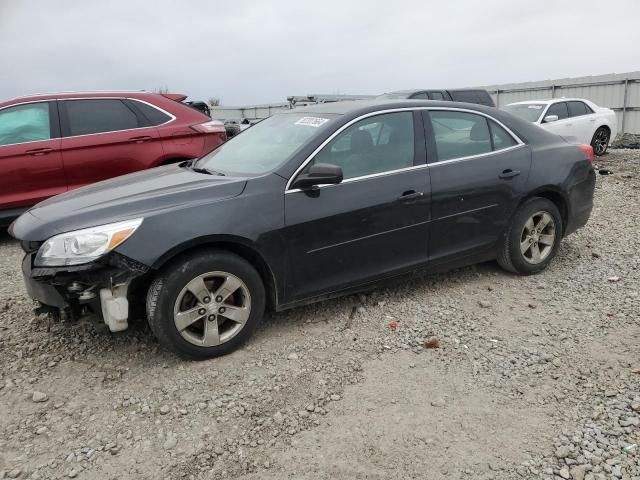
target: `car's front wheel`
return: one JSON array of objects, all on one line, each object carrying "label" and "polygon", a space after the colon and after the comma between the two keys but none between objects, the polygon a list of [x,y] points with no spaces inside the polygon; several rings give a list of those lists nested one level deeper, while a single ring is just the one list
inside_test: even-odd
[{"label": "car's front wheel", "polygon": [[184,258],[168,267],[152,282],[147,297],[147,315],[151,329],[163,346],[188,359],[206,359],[230,353],[251,336],[255,327],[264,314],[265,302],[265,291],[261,278],[252,265],[239,256],[227,252],[215,251],[211,252],[200,252]]},{"label": "car's front wheel", "polygon": [[558,209],[554,203],[545,198],[536,197],[526,201],[516,212],[503,240],[497,259],[499,264],[506,270],[523,275],[530,275],[544,270],[556,255],[562,236],[563,229],[562,218]]},{"label": "car's front wheel", "polygon": [[601,127],[596,130],[593,136],[591,143],[591,145],[594,151],[595,155],[600,156],[604,155],[608,147],[610,138],[610,131],[605,127]]}]

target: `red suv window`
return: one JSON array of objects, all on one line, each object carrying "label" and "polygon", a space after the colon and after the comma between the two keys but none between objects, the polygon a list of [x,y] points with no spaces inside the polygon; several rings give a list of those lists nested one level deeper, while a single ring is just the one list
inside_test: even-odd
[{"label": "red suv window", "polygon": [[23,143],[35,141],[47,140],[51,138],[49,107],[49,103],[45,102],[40,102],[14,106],[4,109],[0,111],[0,145],[6,145]]},{"label": "red suv window", "polygon": [[127,106],[119,99],[87,99],[83,100],[67,100],[64,102],[68,121],[69,132],[65,135],[73,136],[132,129],[146,126],[138,118],[135,112]]}]

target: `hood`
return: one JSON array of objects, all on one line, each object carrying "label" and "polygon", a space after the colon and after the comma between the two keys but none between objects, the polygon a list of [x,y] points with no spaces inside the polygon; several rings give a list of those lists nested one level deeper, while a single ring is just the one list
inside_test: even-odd
[{"label": "hood", "polygon": [[9,231],[15,237],[22,240],[41,241],[59,233],[140,217],[146,217],[169,210],[195,207],[241,194],[246,184],[246,178],[201,174],[174,164],[118,177],[74,190],[51,198],[38,204],[16,220]]}]

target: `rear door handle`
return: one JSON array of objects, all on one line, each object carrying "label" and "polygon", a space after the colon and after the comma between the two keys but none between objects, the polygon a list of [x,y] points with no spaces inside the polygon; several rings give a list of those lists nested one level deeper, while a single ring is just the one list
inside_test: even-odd
[{"label": "rear door handle", "polygon": [[520,175],[521,172],[516,170],[506,169],[499,176],[500,179],[510,179]]},{"label": "rear door handle", "polygon": [[47,154],[53,151],[53,148],[44,147],[42,148],[32,149],[25,152],[26,153],[33,156],[42,156]]},{"label": "rear door handle", "polygon": [[152,137],[148,136],[140,136],[136,137],[133,137],[128,140],[135,143],[143,143],[148,141],[152,139]]},{"label": "rear door handle", "polygon": [[409,190],[409,191],[402,192],[404,193],[398,198],[399,201],[404,202],[411,202],[419,199],[423,197],[425,193],[421,192],[418,192],[413,190]]}]

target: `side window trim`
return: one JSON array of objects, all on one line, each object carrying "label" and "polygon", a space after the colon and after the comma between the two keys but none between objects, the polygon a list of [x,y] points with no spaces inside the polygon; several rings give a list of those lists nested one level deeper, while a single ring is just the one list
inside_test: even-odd
[{"label": "side window trim", "polygon": [[[497,153],[501,153],[527,145],[512,130],[496,118],[482,112],[460,108],[446,107],[429,107],[422,109],[425,137],[427,145],[427,164],[431,166],[435,166],[489,156]],[[435,141],[435,133],[432,126],[429,113],[433,111],[455,111],[474,114],[484,117],[488,127],[490,136],[492,151],[453,159],[441,160],[438,159],[437,148]],[[495,122],[499,126],[503,128],[507,133],[517,144],[503,149],[495,150],[493,136],[491,128],[491,122]]]},{"label": "side window trim", "polygon": [[[343,125],[327,137],[297,168],[286,183],[284,193],[292,193],[302,191],[299,189],[291,189],[290,186],[313,158],[328,144],[337,136],[352,125],[363,119],[381,114],[405,111],[410,111],[414,112],[414,123],[416,114],[421,114],[440,110],[465,112],[477,114],[494,121],[506,131],[515,141],[516,145],[502,150],[489,152],[485,154],[438,162],[433,136],[428,134],[431,128],[426,126],[429,122],[423,121],[423,130],[426,147],[426,159],[427,163],[416,165],[396,171],[392,171],[344,180],[342,183],[365,178],[392,174],[402,171],[425,168],[452,162],[456,162],[503,152],[518,148],[526,145],[510,128],[494,117],[479,111],[453,107],[409,107],[384,110],[364,114],[350,121]],[[415,136],[420,134],[416,131]]]},{"label": "side window trim", "polygon": [[[345,178],[341,183],[362,179],[375,177],[405,170],[421,164],[425,164],[425,154],[424,141],[422,135],[423,129],[414,109],[409,108],[398,111],[388,111],[374,112],[369,115],[362,116],[350,122],[345,126],[336,132],[317,149],[312,154],[304,163],[304,166],[295,172],[293,178],[304,172],[306,167],[316,159],[326,148],[330,148],[332,142],[351,127],[361,122],[383,116],[390,115],[397,113],[407,113],[411,114],[411,123],[413,131],[413,157],[411,160],[411,165],[397,169],[359,175],[351,177]],[[378,140],[382,134],[382,128],[377,136]]]},{"label": "side window trim", "polygon": [[57,107],[58,113],[60,138],[69,138],[82,137],[92,135],[100,135],[109,133],[140,130],[138,129],[155,128],[151,125],[143,126],[127,129],[76,135],[70,135],[70,131],[68,119],[68,113],[64,102],[80,100],[119,100],[138,117],[137,108],[135,111],[128,105],[126,101],[136,102],[137,101],[147,104],[171,117],[167,122],[154,126],[157,127],[168,124],[176,120],[176,116],[148,102],[134,98],[124,97],[74,97],[72,98],[57,99]]}]

